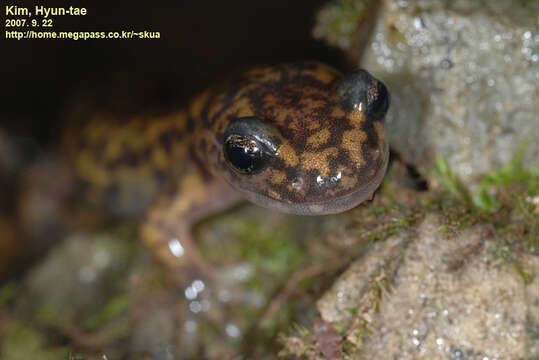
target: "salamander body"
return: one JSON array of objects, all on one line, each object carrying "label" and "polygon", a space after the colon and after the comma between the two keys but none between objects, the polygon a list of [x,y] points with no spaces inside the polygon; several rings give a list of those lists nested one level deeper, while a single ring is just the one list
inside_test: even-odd
[{"label": "salamander body", "polygon": [[203,262],[191,241],[190,227],[203,217],[221,210],[244,198],[262,206],[301,215],[320,215],[345,211],[370,198],[382,181],[387,166],[389,151],[383,120],[389,105],[389,93],[384,85],[363,69],[344,75],[320,62],[257,67],[212,87],[195,97],[186,108],[162,117],[131,117],[122,119],[99,113],[79,111],[64,139],[64,147],[76,175],[89,189],[90,197],[104,204],[110,211],[121,214],[144,214],[141,220],[141,235],[146,244],[170,267],[177,268],[189,262],[203,267]]}]

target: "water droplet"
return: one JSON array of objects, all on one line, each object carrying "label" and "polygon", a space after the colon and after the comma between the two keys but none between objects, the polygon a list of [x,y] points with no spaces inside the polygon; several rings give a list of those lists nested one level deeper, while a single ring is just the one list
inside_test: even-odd
[{"label": "water droplet", "polygon": [[101,250],[96,252],[93,257],[93,260],[99,268],[105,268],[112,262],[112,258],[110,253],[109,252],[102,249]]},{"label": "water droplet", "polygon": [[185,320],[184,327],[185,331],[189,333],[193,333],[197,331],[198,327],[197,323],[195,321],[191,320],[187,320],[186,322]]},{"label": "water droplet", "polygon": [[252,274],[252,268],[247,264],[240,264],[232,269],[232,273],[231,274],[233,278],[237,281],[243,281],[248,279]]},{"label": "water droplet", "polygon": [[191,286],[194,290],[198,293],[202,292],[205,288],[205,285],[203,281],[201,280],[194,280]]},{"label": "water droplet", "polygon": [[169,240],[168,245],[170,250],[175,257],[180,257],[184,255],[185,251],[179,240],[176,238],[171,238],[173,239]]},{"label": "water droplet", "polygon": [[189,307],[190,311],[196,314],[200,312],[202,309],[202,304],[198,301],[192,301],[189,305]]},{"label": "water droplet", "polygon": [[80,282],[85,283],[90,283],[94,281],[97,276],[96,272],[93,268],[86,266],[80,269],[78,273],[78,277]]},{"label": "water droplet", "polygon": [[190,286],[186,288],[184,292],[185,296],[188,300],[194,300],[197,296],[198,294],[196,290],[191,286]]},{"label": "water droplet", "polygon": [[226,334],[230,337],[236,339],[240,337],[241,333],[241,332],[237,325],[233,324],[234,323],[230,323],[226,325],[225,330]]},{"label": "water droplet", "polygon": [[402,8],[404,8],[408,6],[408,1],[404,0],[400,0],[399,2],[398,0],[398,5]]}]

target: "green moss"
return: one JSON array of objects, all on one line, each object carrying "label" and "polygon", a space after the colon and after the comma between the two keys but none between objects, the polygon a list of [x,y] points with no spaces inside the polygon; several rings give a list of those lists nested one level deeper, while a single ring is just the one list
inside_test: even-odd
[{"label": "green moss", "polygon": [[0,287],[0,308],[4,307],[5,306],[9,303],[17,296],[19,288],[13,283],[11,282]]},{"label": "green moss", "polygon": [[98,312],[90,315],[86,320],[85,324],[87,329],[93,330],[97,329],[109,322],[113,320],[127,310],[130,304],[129,294],[120,294],[115,296],[108,300],[104,307]]},{"label": "green moss", "polygon": [[358,308],[356,307],[349,307],[351,308],[347,308],[346,311],[350,313],[352,315],[356,315],[358,312]]},{"label": "green moss", "polygon": [[250,220],[245,222],[236,222],[232,224],[231,228],[233,236],[237,238],[241,258],[245,259],[257,269],[265,273],[280,274],[286,273],[291,268],[293,268],[303,261],[305,254],[301,250],[297,242],[293,241],[290,237],[289,229],[285,229],[285,226],[272,229],[268,229],[264,224],[257,221]]},{"label": "green moss", "polygon": [[514,257],[504,255],[504,247],[511,253],[524,247],[531,253],[535,253],[539,245],[539,234],[538,230],[539,218],[536,212],[536,206],[531,200],[539,194],[539,167],[527,166],[523,163],[523,151],[521,151],[505,166],[486,175],[478,181],[473,191],[464,186],[451,170],[449,164],[441,157],[436,158],[435,176],[440,185],[441,193],[439,197],[429,204],[429,210],[442,210],[449,231],[461,229],[480,222],[491,224],[499,237],[504,240],[501,244],[499,252],[501,258],[515,262]]},{"label": "green moss", "polygon": [[438,210],[444,215],[445,229],[449,232],[463,229],[477,223],[490,226],[489,230],[499,240],[495,255],[499,259],[512,266],[522,279],[525,285],[530,284],[536,276],[521,259],[523,251],[532,254],[536,254],[539,244],[539,236],[538,227],[539,221],[536,206],[531,200],[539,194],[539,167],[533,166],[526,166],[523,161],[523,149],[511,161],[501,168],[487,174],[480,179],[473,191],[469,190],[458,179],[451,170],[447,161],[439,156],[436,160],[436,178],[440,185],[442,196],[434,200],[430,205],[437,204]]},{"label": "green moss", "polygon": [[536,206],[527,199],[519,198],[517,202],[515,211],[517,216],[519,217],[524,226],[519,229],[514,229],[514,227],[508,227],[508,231],[519,233],[520,237],[526,245],[530,253],[536,253],[539,247],[539,217],[537,214]]},{"label": "green moss", "polygon": [[434,167],[435,166],[434,174],[439,183],[442,190],[450,196],[454,198],[467,204],[471,204],[472,200],[471,196],[467,189],[458,178],[454,172],[452,171],[450,166],[446,159],[439,155],[435,159]]},{"label": "green moss", "polygon": [[[493,197],[489,195],[488,190],[493,187],[500,187],[506,189],[513,187],[519,187],[530,196],[536,196],[539,192],[539,167],[530,166],[526,168],[523,163],[523,157],[524,151],[520,151],[515,156],[513,160],[498,170],[490,173],[483,177],[479,183],[479,188],[477,200],[473,203],[481,209],[490,210],[494,209],[499,205]],[[489,199],[485,203],[481,202],[485,199]]]},{"label": "green moss", "polygon": [[68,350],[62,347],[51,347],[46,345],[46,341],[41,333],[30,327],[26,327],[19,325],[5,333],[1,342],[0,358],[4,360],[26,360],[31,359],[48,360],[67,359],[69,354]]},{"label": "green moss", "polygon": [[[198,238],[202,237],[201,250],[211,263],[231,264],[247,262],[258,276],[247,284],[253,290],[267,292],[285,279],[288,274],[297,269],[305,262],[307,252],[302,241],[298,239],[298,217],[290,216],[282,216],[274,220],[276,224],[268,223],[265,210],[257,209],[253,212],[245,213],[246,208],[241,208],[227,214],[203,223],[201,232],[206,234],[197,234]],[[213,232],[220,234],[211,234]]]},{"label": "green moss", "polygon": [[[292,290],[284,290],[288,281],[298,272],[307,267],[316,256],[310,247],[317,242],[315,234],[320,222],[315,219],[281,214],[252,206],[246,205],[205,221],[196,229],[195,234],[204,257],[212,264],[229,269],[247,264],[251,275],[240,281],[236,280],[237,294],[244,294],[249,297],[255,296],[264,299],[267,306],[275,300],[278,304],[278,311],[272,310],[272,316],[265,316],[268,307],[247,304],[227,308],[227,316],[243,328],[250,328],[250,342],[241,345],[242,352],[254,358],[263,358],[263,355],[275,352],[277,347],[276,337],[279,332],[287,329],[294,320],[294,316],[301,313],[295,297],[303,295],[302,289],[310,286],[312,277],[299,278]],[[282,292],[286,293],[285,300],[278,299]],[[313,298],[304,300],[314,302]]]},{"label": "green moss", "polygon": [[514,265],[516,270],[523,280],[525,285],[527,285],[531,284],[533,280],[536,275],[531,272],[521,264],[519,263],[515,263],[515,265]]},{"label": "green moss", "polygon": [[364,19],[368,11],[375,2],[371,0],[337,0],[327,4],[318,12],[317,19],[317,26],[315,30],[315,36],[323,38],[330,44],[336,46],[343,44],[343,39],[350,39],[358,29],[359,25]]},{"label": "green moss", "polygon": [[406,231],[408,229],[420,219],[424,216],[424,212],[418,208],[407,208],[399,205],[382,203],[375,204],[371,203],[360,207],[353,211],[351,215],[351,219],[345,223],[345,230],[348,236],[352,236],[358,239],[356,248],[357,252],[355,255],[359,255],[364,247],[373,242],[383,240],[402,231]]},{"label": "green moss", "polygon": [[73,315],[74,315],[72,311],[67,311],[58,307],[54,302],[48,301],[45,299],[38,304],[33,317],[38,325],[59,327],[65,324],[68,324],[72,322]]},{"label": "green moss", "polygon": [[435,163],[435,176],[439,183],[442,190],[454,198],[463,202],[476,210],[492,213],[499,209],[503,204],[498,198],[502,192],[506,195],[510,195],[513,207],[518,200],[520,195],[533,196],[539,194],[539,167],[525,167],[523,163],[523,157],[524,151],[519,151],[512,160],[500,169],[491,172],[482,177],[477,186],[477,190],[472,192],[465,187],[451,169],[447,161],[442,156],[437,156]]}]

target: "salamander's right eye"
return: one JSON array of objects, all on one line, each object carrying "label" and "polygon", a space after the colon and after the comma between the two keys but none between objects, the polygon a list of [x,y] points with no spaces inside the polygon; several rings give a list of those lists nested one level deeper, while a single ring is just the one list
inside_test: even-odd
[{"label": "salamander's right eye", "polygon": [[257,140],[251,137],[232,134],[228,136],[225,141],[225,157],[228,163],[233,166],[236,170],[242,173],[247,174],[255,173],[263,169],[267,163],[268,157],[264,149],[264,145],[259,144]]},{"label": "salamander's right eye", "polygon": [[223,145],[224,158],[229,167],[237,173],[244,174],[253,174],[263,170],[271,161],[276,154],[277,145],[279,140],[272,128],[255,117],[243,117],[234,121],[229,125],[224,134]]}]

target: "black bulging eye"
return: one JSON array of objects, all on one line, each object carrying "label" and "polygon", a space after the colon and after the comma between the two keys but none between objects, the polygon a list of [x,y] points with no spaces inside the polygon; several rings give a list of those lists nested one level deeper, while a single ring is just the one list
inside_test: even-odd
[{"label": "black bulging eye", "polygon": [[388,110],[390,103],[390,97],[389,92],[383,83],[364,70],[359,70],[345,75],[338,88],[337,91],[341,104],[346,111],[363,111],[367,116],[373,120],[382,120]]},{"label": "black bulging eye", "polygon": [[390,96],[388,91],[386,87],[382,82],[378,81],[374,81],[369,88],[367,92],[367,114],[372,116],[377,119],[380,119],[384,117],[389,107],[390,103]]},{"label": "black bulging eye", "polygon": [[244,174],[253,174],[263,170],[272,160],[276,154],[277,148],[280,142],[276,131],[266,122],[264,122],[255,117],[242,117],[231,122],[224,133],[223,142],[223,151],[225,159],[229,166],[238,172]]},{"label": "black bulging eye", "polygon": [[262,146],[254,138],[237,135],[229,135],[225,141],[225,156],[228,162],[235,168],[242,173],[247,174],[255,173],[263,169],[266,163],[266,156]]}]

